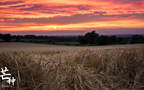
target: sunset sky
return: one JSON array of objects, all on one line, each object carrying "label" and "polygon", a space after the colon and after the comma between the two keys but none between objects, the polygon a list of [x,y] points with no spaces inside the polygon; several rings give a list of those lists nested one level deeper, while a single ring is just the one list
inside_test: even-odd
[{"label": "sunset sky", "polygon": [[46,33],[55,35],[60,33],[61,35],[65,34],[72,35],[81,34],[87,31],[95,30],[101,33],[108,34],[144,34],[144,0],[0,0],[0,33],[32,34],[44,34]]}]

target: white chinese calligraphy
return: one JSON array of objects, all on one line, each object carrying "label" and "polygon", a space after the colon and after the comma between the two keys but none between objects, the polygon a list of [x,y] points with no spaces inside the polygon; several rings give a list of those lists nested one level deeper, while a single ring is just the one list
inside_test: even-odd
[{"label": "white chinese calligraphy", "polygon": [[13,76],[12,78],[10,73],[7,73],[8,71],[7,67],[6,67],[3,69],[2,67],[0,72],[3,74],[1,75],[0,76],[2,80],[6,80],[6,81],[9,85],[13,85],[13,87],[16,80]]}]

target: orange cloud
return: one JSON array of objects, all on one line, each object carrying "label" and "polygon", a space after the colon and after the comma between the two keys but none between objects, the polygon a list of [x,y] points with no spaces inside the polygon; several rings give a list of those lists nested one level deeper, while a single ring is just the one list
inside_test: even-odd
[{"label": "orange cloud", "polygon": [[114,0],[12,0],[1,0],[0,3],[0,30],[9,31],[19,31],[24,30],[22,31],[41,30],[85,30],[103,28],[103,29],[108,28],[144,28],[144,22],[143,24],[144,16],[144,1],[142,0],[120,0],[122,1]]}]

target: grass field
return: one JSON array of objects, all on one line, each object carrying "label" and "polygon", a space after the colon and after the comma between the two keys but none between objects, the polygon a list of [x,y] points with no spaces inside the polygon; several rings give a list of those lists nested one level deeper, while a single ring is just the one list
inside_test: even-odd
[{"label": "grass field", "polygon": [[[12,75],[16,77],[16,82],[14,87],[9,87],[5,89],[12,90],[144,90],[144,44],[126,45],[122,45],[100,46],[65,46],[59,45],[61,46],[51,45],[41,44],[21,43],[0,43],[0,68],[5,66],[9,68]],[[6,88],[2,88],[0,84],[0,90]]]}]

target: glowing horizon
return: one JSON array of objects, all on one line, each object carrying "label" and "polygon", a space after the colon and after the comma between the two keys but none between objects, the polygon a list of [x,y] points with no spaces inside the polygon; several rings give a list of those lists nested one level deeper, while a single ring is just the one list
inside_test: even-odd
[{"label": "glowing horizon", "polygon": [[[94,30],[103,29],[101,30],[108,29],[129,29],[128,33],[129,32],[133,31],[132,30],[130,31],[131,28],[138,29],[142,28],[144,29],[144,1],[142,0],[120,0],[122,1],[114,0],[50,0],[12,0],[14,1],[8,0],[1,0],[0,3],[0,31],[6,32],[10,32],[31,31],[62,31],[66,30],[67,31],[71,30],[75,31],[80,30]],[[144,32],[144,30],[143,31],[140,32]]]}]

